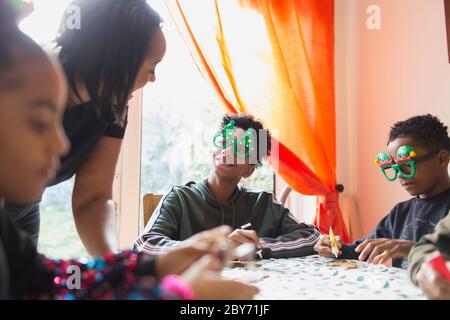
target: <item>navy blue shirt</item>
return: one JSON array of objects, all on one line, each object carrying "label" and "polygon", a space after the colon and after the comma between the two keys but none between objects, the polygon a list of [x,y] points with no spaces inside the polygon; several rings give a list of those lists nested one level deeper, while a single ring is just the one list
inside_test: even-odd
[{"label": "navy blue shirt", "polygon": [[[424,236],[433,232],[437,223],[445,217],[446,217],[450,209],[450,188],[445,191],[432,197],[424,198],[416,197],[398,204],[391,210],[389,214],[382,219],[367,237],[354,242],[353,244],[343,246],[341,258],[350,259],[357,259],[360,253],[357,253],[353,250],[366,239],[386,238],[406,240],[417,242]],[[399,259],[393,259],[393,266],[406,269],[408,265],[407,257]]]}]

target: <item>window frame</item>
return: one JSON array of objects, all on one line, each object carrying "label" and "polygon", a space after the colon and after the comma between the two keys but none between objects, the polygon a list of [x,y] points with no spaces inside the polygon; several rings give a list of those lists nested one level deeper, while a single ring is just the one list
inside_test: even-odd
[{"label": "window frame", "polygon": [[139,232],[139,222],[141,215],[140,183],[141,175],[141,158],[142,126],[141,121],[143,97],[143,89],[135,92],[129,104],[127,129],[123,141],[114,179],[113,188],[113,199],[116,205],[116,211],[118,234],[119,248],[124,249],[130,248],[133,244],[137,237]]}]

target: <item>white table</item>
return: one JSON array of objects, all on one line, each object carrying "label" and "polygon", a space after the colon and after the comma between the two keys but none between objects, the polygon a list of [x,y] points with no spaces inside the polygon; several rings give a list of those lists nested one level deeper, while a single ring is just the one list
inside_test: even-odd
[{"label": "white table", "polygon": [[226,268],[223,272],[223,277],[251,283],[261,290],[255,299],[280,300],[296,300],[311,299],[332,300],[348,299],[395,300],[426,299],[422,292],[412,284],[407,276],[406,270],[378,265],[371,265],[365,262],[356,261],[357,269],[345,269],[341,267],[330,267],[323,264],[334,259],[323,258],[316,255],[301,258],[281,259],[270,259],[257,261],[263,265],[253,270],[245,268]]}]

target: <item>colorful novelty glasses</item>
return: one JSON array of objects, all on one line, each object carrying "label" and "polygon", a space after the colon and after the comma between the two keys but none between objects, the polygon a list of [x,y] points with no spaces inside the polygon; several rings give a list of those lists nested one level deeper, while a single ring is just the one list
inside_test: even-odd
[{"label": "colorful novelty glasses", "polygon": [[224,126],[224,128],[216,134],[213,140],[213,143],[216,148],[224,150],[233,145],[233,149],[234,155],[240,158],[245,158],[249,156],[251,152],[255,149],[253,141],[255,134],[254,135],[255,129],[251,128],[247,130],[244,135],[243,140],[238,140],[235,136],[235,129],[234,127],[235,121],[231,120],[229,124]]},{"label": "colorful novelty glasses", "polygon": [[407,146],[402,146],[398,148],[396,158],[392,159],[386,152],[382,152],[378,153],[375,160],[374,159],[375,164],[379,165],[381,170],[388,181],[395,181],[399,174],[408,179],[414,177],[416,173],[416,164],[433,158],[439,153],[439,150],[427,154],[420,157],[416,157],[416,153],[411,147]]}]

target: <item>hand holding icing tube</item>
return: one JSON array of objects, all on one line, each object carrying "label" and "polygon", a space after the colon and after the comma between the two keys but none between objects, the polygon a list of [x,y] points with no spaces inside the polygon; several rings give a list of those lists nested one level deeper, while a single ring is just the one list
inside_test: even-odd
[{"label": "hand holding icing tube", "polygon": [[[236,247],[243,244],[249,243],[253,244],[254,248],[259,249],[261,249],[261,245],[257,234],[254,230],[246,230],[251,227],[251,223],[246,223],[248,224],[243,225],[239,228],[235,229],[228,237],[228,239],[233,246]],[[255,253],[261,257],[261,250],[259,250]]]},{"label": "hand holding icing tube", "polygon": [[[258,248],[258,249],[255,253],[261,260],[262,258],[262,248]],[[251,227],[253,225],[250,223],[248,223],[246,224],[240,227],[244,230]]]},{"label": "hand holding icing tube", "polygon": [[329,234],[329,235],[331,243],[331,250],[333,255],[337,258],[339,253],[339,249],[338,244],[334,235],[334,233],[332,228],[330,225]]},{"label": "hand holding icing tube", "polygon": [[322,234],[317,242],[314,247],[314,250],[322,257],[330,258],[334,256],[336,258],[343,253],[339,250],[342,248],[342,241],[340,236],[335,236],[333,231],[331,227],[330,228],[329,234]]}]

